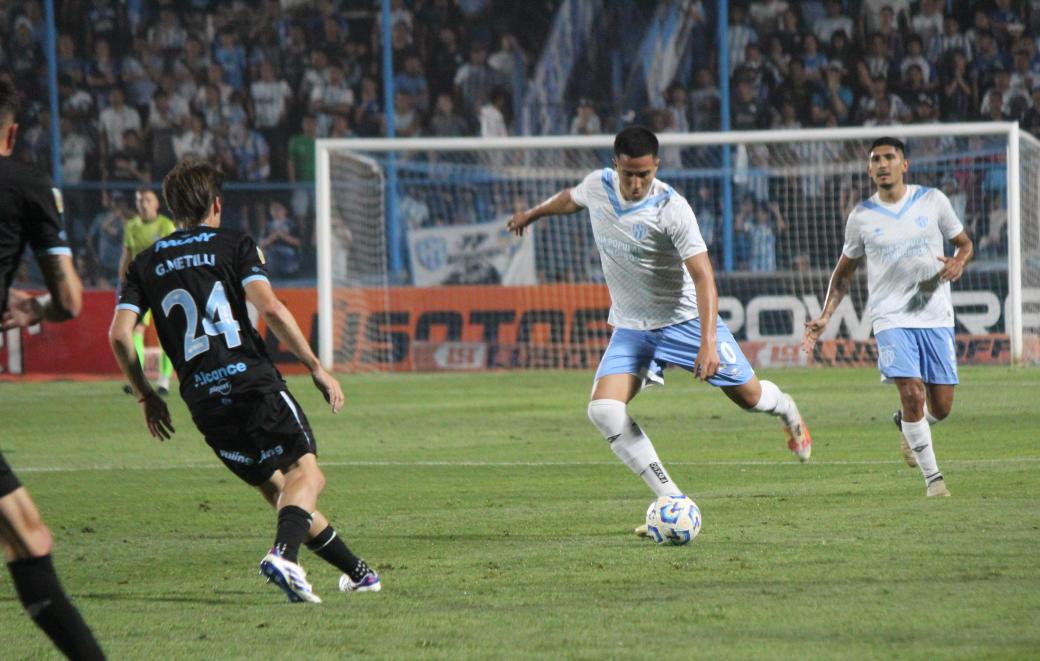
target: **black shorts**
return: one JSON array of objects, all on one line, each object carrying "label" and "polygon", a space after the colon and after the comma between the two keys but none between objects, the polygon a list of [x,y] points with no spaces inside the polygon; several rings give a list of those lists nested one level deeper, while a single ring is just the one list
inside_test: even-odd
[{"label": "black shorts", "polygon": [[238,477],[249,484],[255,486],[267,481],[274,472],[292,464],[308,453],[316,453],[316,447],[311,429],[302,409],[286,390],[272,393],[261,393],[232,400],[229,404],[192,411],[193,420],[208,444],[227,467]]},{"label": "black shorts", "polygon": [[15,490],[19,488],[21,484],[11,468],[7,463],[0,452],[0,497],[4,497]]}]

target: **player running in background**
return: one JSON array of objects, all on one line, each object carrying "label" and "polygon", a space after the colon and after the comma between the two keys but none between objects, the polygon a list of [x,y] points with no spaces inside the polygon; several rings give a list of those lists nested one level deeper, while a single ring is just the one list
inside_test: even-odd
[{"label": "player running in background", "polygon": [[[867,257],[869,308],[878,350],[878,364],[884,382],[897,384],[902,409],[893,416],[903,438],[904,457],[911,466],[917,465],[924,477],[927,496],[950,496],[935,456],[930,426],[947,417],[952,406],[957,376],[954,318],[949,283],[958,280],[973,253],[973,245],[944,192],[903,182],[909,166],[902,141],[884,136],[873,143],[869,152],[868,172],[878,191],[853,209],[847,221],[844,247],[831,278],[821,317],[806,322],[803,347],[810,352],[850,287],[855,270]],[[948,240],[957,249],[953,257],[944,256],[943,239]]]},{"label": "player running in background", "polygon": [[135,355],[132,332],[139,316],[151,308],[160,340],[178,372],[180,392],[206,442],[234,474],[257,489],[279,513],[273,548],[261,559],[260,572],[284,591],[290,601],[319,602],[296,559],[302,543],[343,572],[339,585],[341,591],[378,591],[382,587],[378,575],[350,551],[315,506],[326,481],[317,463],[315,442],[308,422],[267,353],[264,342],[249,320],[246,303],[251,303],[275,335],[309,368],[314,383],[337,414],[345,400],[338,382],[323,369],[288,309],[276,297],[267,278],[263,255],[250,237],[236,230],[220,229],[222,173],[204,161],[184,160],[163,179],[163,197],[182,228],[154,244],[131,263],[110,332],[110,342],[118,362],[140,400],[149,432],[164,441],[173,431],[167,406],[147,382]]},{"label": "player running in background", "polygon": [[[782,419],[790,449],[802,462],[809,459],[812,441],[793,399],[770,381],[759,381],[730,331],[717,316],[718,297],[711,263],[690,204],[672,188],[654,177],[659,167],[658,139],[644,127],[628,127],[615,136],[613,169],[595,170],[573,189],[564,189],[534,208],[514,214],[507,223],[508,229],[521,236],[527,226],[543,216],[572,214],[588,208],[611,299],[608,322],[615,328],[595,376],[588,416],[621,461],[644,480],[657,496],[682,494],[662,465],[650,439],[628,414],[627,404],[639,393],[645,378],[658,381],[666,363],[690,370],[696,378],[720,388],[735,403],[746,411],[765,412]],[[645,526],[638,527],[637,534],[645,534]]]},{"label": "player running in background", "polygon": [[[43,322],[61,322],[77,317],[81,307],[82,284],[76,272],[62,223],[60,194],[45,174],[17,163],[11,158],[18,126],[15,122],[16,91],[8,81],[0,78],[0,279],[0,307],[3,329],[31,326]],[[55,571],[51,556],[53,539],[33,500],[0,454],[0,544],[18,596],[26,612],[66,656],[73,659],[103,659],[104,655],[90,630],[65,593]],[[21,291],[8,289],[27,244],[34,252],[50,295],[36,298]]]},{"label": "player running in background", "polygon": [[[149,188],[139,188],[136,192],[136,207],[139,214],[129,220],[124,229],[124,248],[119,267],[120,291],[125,283],[127,267],[139,253],[153,245],[155,241],[175,231],[176,227],[173,221],[166,216],[159,213],[159,200],[157,194]],[[168,395],[173,368],[171,361],[165,352],[160,348],[160,355],[158,393],[162,396]],[[151,322],[152,315],[150,311],[143,315],[134,330],[134,343],[139,361],[144,365],[145,334],[146,328]],[[132,388],[127,383],[123,390],[128,394],[132,394]]]}]

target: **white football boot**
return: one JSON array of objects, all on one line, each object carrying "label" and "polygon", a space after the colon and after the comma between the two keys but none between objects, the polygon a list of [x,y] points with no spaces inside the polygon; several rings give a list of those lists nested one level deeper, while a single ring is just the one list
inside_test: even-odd
[{"label": "white football boot", "polygon": [[269,582],[273,583],[284,592],[289,601],[296,603],[300,602],[321,603],[321,599],[314,593],[310,584],[306,579],[306,573],[300,565],[285,559],[272,550],[262,560],[260,564],[259,573],[267,578]]},{"label": "white football boot", "polygon": [[812,451],[812,441],[809,430],[801,416],[794,401],[790,396],[785,394],[789,401],[791,412],[784,417],[784,430],[789,450],[802,462],[808,461]]},{"label": "white football boot", "polygon": [[946,486],[944,478],[940,476],[928,484],[926,490],[926,497],[949,497],[952,495]]},{"label": "white football boot", "polygon": [[366,575],[359,581],[355,582],[346,574],[342,574],[339,580],[339,590],[343,592],[379,592],[381,589],[381,579],[375,571],[370,569]]}]

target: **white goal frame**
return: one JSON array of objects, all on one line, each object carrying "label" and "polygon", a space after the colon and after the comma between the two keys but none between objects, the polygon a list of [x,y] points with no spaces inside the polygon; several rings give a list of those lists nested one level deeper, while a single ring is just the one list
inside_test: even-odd
[{"label": "white goal frame", "polygon": [[[905,138],[995,136],[1004,136],[1007,144],[1008,238],[1008,300],[1006,326],[1010,341],[1012,365],[1021,365],[1023,354],[1023,322],[1021,224],[1020,141],[1025,140],[1040,150],[1040,141],[1021,129],[1017,122],[981,122],[821,129],[806,129],[701,133],[663,133],[658,135],[661,146],[696,147],[727,145],[793,143],[826,140],[867,140],[888,134]],[[460,138],[352,139],[317,139],[316,144],[316,223],[318,286],[318,335],[320,360],[327,366],[333,365],[333,304],[330,166],[330,152],[334,150],[357,153],[412,151],[466,151],[579,148],[611,148],[615,137],[611,135],[583,136],[564,135],[496,138],[464,137]]]}]

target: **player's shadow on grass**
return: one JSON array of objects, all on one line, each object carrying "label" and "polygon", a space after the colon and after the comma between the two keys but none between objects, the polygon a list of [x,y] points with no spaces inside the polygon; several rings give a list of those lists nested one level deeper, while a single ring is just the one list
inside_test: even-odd
[{"label": "player's shadow on grass", "polygon": [[109,593],[89,592],[76,595],[79,599],[96,599],[102,601],[140,601],[160,603],[181,603],[215,605],[227,605],[242,604],[242,596],[261,594],[265,594],[258,591],[215,591],[207,597],[186,595],[147,595],[131,593]]}]

